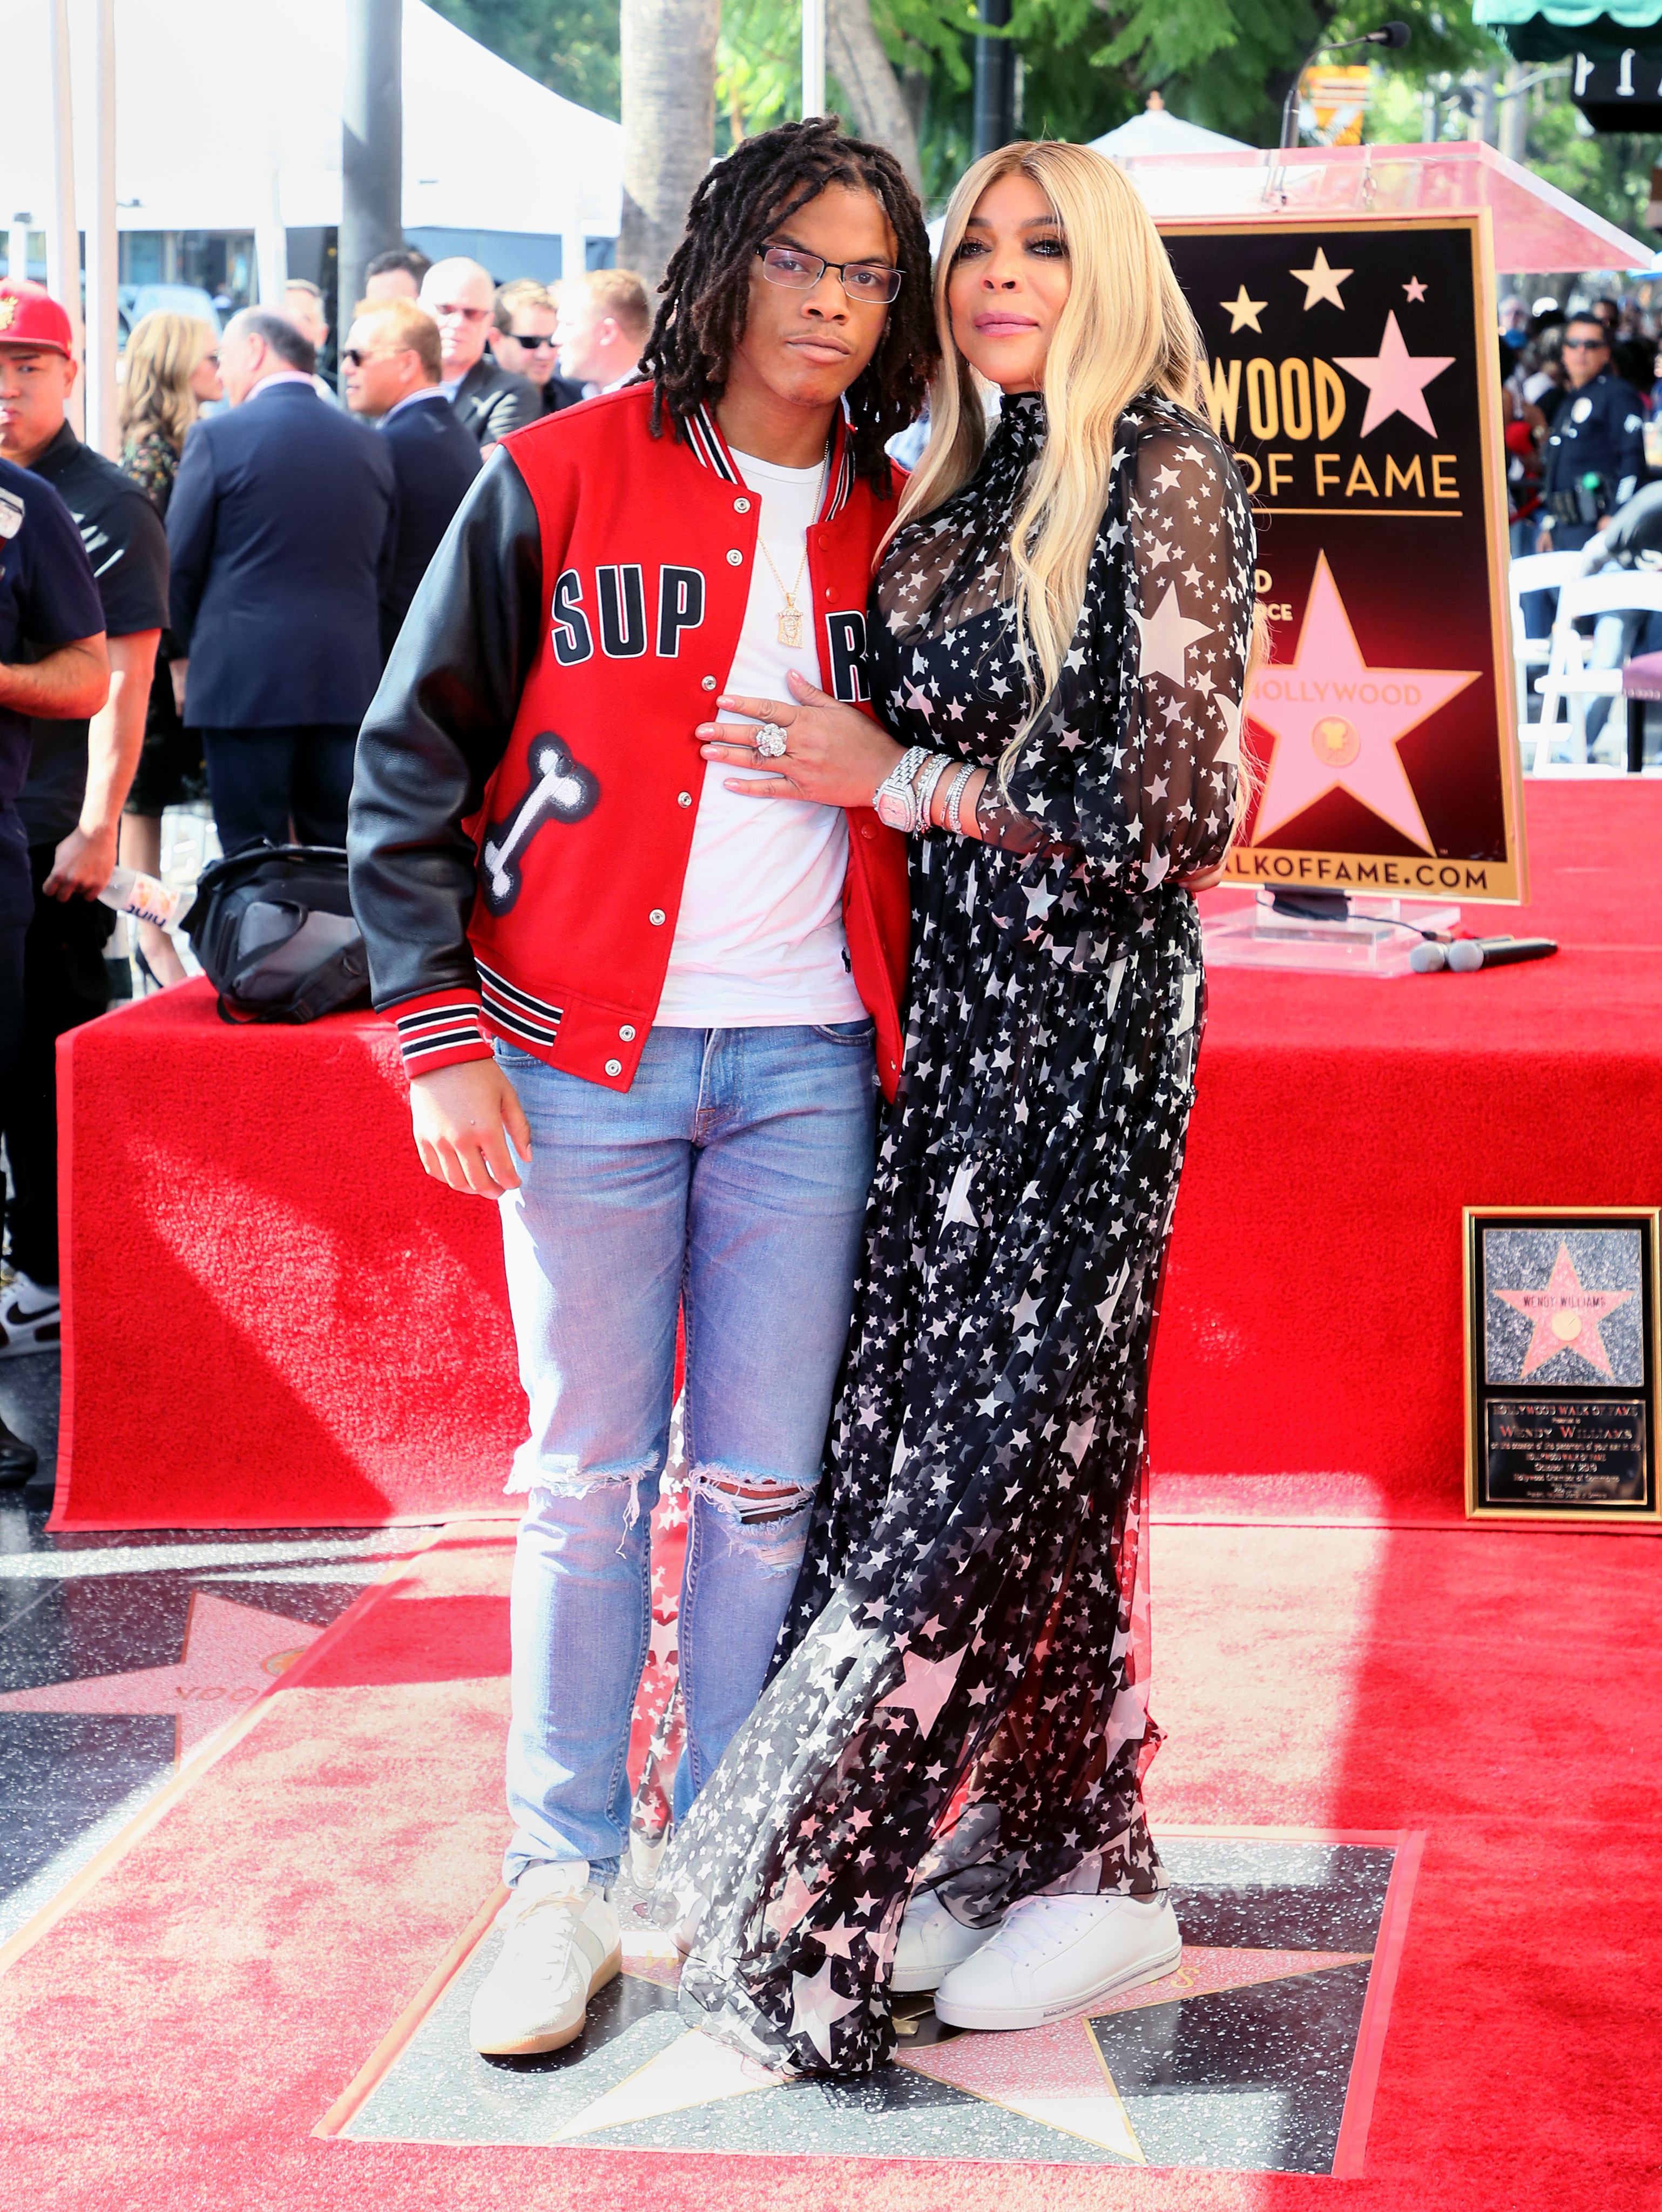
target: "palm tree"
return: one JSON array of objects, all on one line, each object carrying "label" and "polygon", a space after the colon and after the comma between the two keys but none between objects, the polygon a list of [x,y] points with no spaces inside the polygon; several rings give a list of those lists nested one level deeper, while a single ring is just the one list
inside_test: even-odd
[{"label": "palm tree", "polygon": [[851,113],[849,119],[857,135],[887,147],[900,161],[915,189],[922,191],[922,175],[916,128],[902,88],[872,21],[868,0],[826,0],[826,60],[828,70],[846,96]]},{"label": "palm tree", "polygon": [[683,233],[687,206],[713,155],[715,57],[721,0],[621,0],[620,33],[623,126],[624,134],[620,261],[655,288]]}]

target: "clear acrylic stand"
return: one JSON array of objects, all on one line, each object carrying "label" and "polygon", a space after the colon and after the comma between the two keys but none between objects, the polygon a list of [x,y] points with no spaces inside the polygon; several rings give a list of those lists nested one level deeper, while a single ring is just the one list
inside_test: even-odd
[{"label": "clear acrylic stand", "polygon": [[1349,974],[1384,978],[1410,975],[1412,953],[1424,940],[1420,932],[1451,933],[1458,927],[1461,915],[1458,904],[1348,896],[1341,893],[1282,893],[1261,889],[1249,902],[1207,914],[1202,920],[1203,953],[1208,964]]}]

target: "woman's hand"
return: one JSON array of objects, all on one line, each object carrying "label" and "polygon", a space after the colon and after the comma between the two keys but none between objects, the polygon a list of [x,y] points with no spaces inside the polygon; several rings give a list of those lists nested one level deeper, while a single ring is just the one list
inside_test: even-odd
[{"label": "woman's hand", "polygon": [[756,717],[757,724],[773,723],[785,732],[785,755],[770,759],[758,754],[758,727],[716,722],[697,726],[703,757],[710,762],[763,773],[723,779],[726,789],[750,798],[795,798],[833,806],[870,806],[875,789],[901,758],[904,750],[874,720],[825,694],[794,671],[789,672],[790,702],[725,695],[716,702],[720,710]]}]

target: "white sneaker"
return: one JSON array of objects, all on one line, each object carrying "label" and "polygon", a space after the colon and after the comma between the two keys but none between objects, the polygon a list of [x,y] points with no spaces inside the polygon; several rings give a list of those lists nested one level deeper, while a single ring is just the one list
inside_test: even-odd
[{"label": "white sneaker", "polygon": [[941,2021],[960,2028],[987,2031],[1036,2027],[1053,2020],[1078,2014],[1108,1995],[1159,1978],[1174,1971],[1182,1955],[1182,1941],[1169,1898],[1140,1899],[1120,1895],[1063,1895],[1022,1899],[1013,1906],[993,1937],[947,1975],[935,1992],[934,2010]]},{"label": "white sneaker", "polygon": [[61,1336],[61,1310],[58,1287],[39,1285],[24,1273],[7,1269],[0,1284],[0,1358],[58,1348]]},{"label": "white sneaker", "polygon": [[956,1919],[932,1888],[910,1900],[899,1927],[891,1988],[897,1994],[935,1990],[946,1975],[987,1943],[996,1930],[993,1927],[971,1928]]},{"label": "white sneaker", "polygon": [[588,1884],[587,1863],[534,1866],[523,1875],[496,1920],[506,1931],[502,1953],[472,2001],[469,2038],[476,2052],[501,2056],[533,2055],[558,2050],[575,2039],[585,2026],[587,1999],[617,1977],[621,1968],[621,1940],[618,1914],[600,1888]]}]

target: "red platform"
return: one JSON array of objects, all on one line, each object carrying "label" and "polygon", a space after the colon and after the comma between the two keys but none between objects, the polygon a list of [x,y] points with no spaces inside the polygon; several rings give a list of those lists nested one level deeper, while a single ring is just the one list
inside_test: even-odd
[{"label": "red platform", "polygon": [[1662,784],[1635,779],[1526,785],[1531,901],[1527,908],[1467,906],[1464,922],[1476,934],[1543,934],[1560,942],[1555,957],[1493,972],[1377,980],[1224,969],[1211,971],[1209,1015],[1158,1342],[1150,1419],[1158,1508],[1215,1516],[1226,1496],[1272,1512],[1282,1498],[1306,1516],[1313,1488],[1338,1518],[1447,1519],[1464,1516],[1461,1212],[1464,1206],[1655,1206],[1662,1196]]},{"label": "red platform", "polygon": [[[1528,910],[1468,908],[1468,923],[1553,935],[1564,948],[1555,959],[1502,971],[1377,981],[1218,969],[1212,1005],[1159,1342],[1151,1419],[1158,1510],[1166,1516],[1310,1516],[1312,1498],[1335,1518],[1450,1519],[1463,1512],[1460,1208],[1464,1205],[1654,1205],[1662,1177],[1662,785],[1635,780],[1528,787],[1533,902]],[[201,984],[151,999],[74,1032],[60,1048],[65,1339],[57,1527],[364,1525],[507,1510],[500,1489],[523,1424],[494,1208],[431,1184],[417,1167],[392,1031],[370,1016],[337,1017],[306,1029],[226,1028]]]},{"label": "red platform", "polygon": [[63,1406],[54,1528],[360,1526],[510,1510],[502,1494],[510,1455],[524,1431],[496,1206],[453,1194],[423,1176],[411,1143],[407,1091],[391,1025],[368,1014],[333,1016],[308,1027],[226,1026],[200,981],[137,1003],[74,1031],[59,1044],[60,1198],[64,1304]]}]

